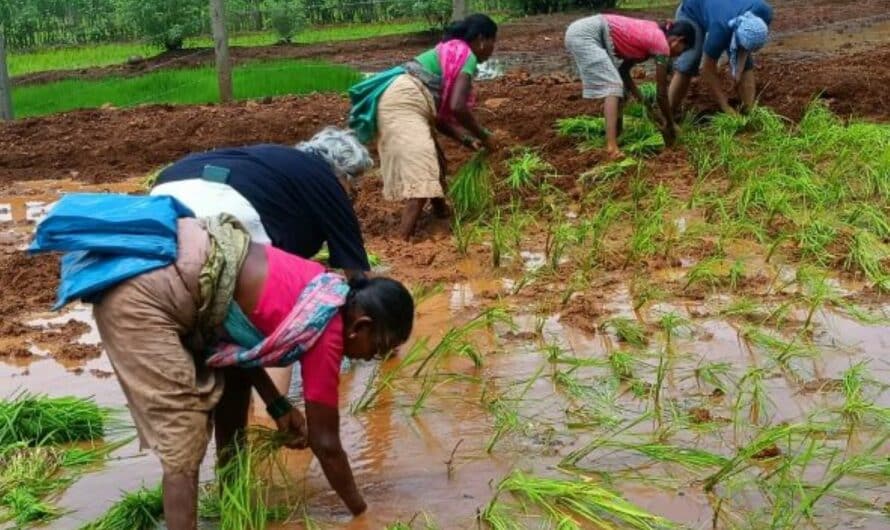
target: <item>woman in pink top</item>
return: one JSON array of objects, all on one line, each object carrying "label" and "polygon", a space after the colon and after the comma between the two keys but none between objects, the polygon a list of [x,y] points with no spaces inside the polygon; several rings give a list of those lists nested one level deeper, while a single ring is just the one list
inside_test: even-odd
[{"label": "woman in pink top", "polygon": [[689,22],[682,21],[660,25],[655,22],[616,15],[596,15],[575,21],[568,27],[565,38],[566,47],[575,60],[583,85],[583,98],[588,99],[604,99],[604,112],[606,124],[606,148],[611,158],[623,156],[616,141],[622,130],[622,108],[627,92],[645,104],[650,115],[655,116],[650,105],[646,102],[632,78],[630,73],[633,66],[651,58],[655,59],[656,67],[657,99],[664,121],[659,124],[669,146],[675,141],[676,130],[668,97],[667,67],[670,58],[678,56],[695,43],[695,29]]},{"label": "woman in pink top", "polygon": [[[414,310],[411,294],[401,283],[387,278],[345,280],[313,262],[266,245],[248,243],[241,263],[233,263],[204,221],[184,217],[178,224],[178,256],[173,264],[132,277],[107,290],[94,305],[94,314],[103,343],[125,395],[143,447],[151,448],[162,461],[165,526],[172,530],[194,530],[197,523],[198,472],[213,430],[219,459],[225,462],[234,443],[247,424],[251,391],[255,388],[286,438],[288,448],[311,448],[332,487],[355,516],[364,512],[367,506],[357,486],[339,436],[338,385],[342,357],[365,360],[381,358],[408,339],[412,329]],[[209,302],[204,289],[215,270],[228,270],[225,276],[235,282],[224,326],[210,335],[224,336],[229,341],[213,348],[208,358],[203,327]],[[300,362],[304,393],[305,417],[276,388],[264,367],[285,365]]]}]

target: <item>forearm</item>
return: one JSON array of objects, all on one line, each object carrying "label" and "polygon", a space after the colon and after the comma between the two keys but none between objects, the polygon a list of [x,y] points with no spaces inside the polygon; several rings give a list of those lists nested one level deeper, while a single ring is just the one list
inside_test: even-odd
[{"label": "forearm", "polygon": [[277,399],[281,396],[267,372],[262,368],[253,368],[247,369],[248,377],[252,386],[256,389],[263,401],[267,406]]},{"label": "forearm", "polygon": [[437,124],[437,130],[441,133],[453,139],[458,142],[462,142],[463,138],[462,132],[460,130],[450,123],[446,123],[442,122]]},{"label": "forearm", "polygon": [[673,113],[670,103],[667,74],[666,67],[660,63],[656,68],[656,102],[665,120],[665,125],[669,127],[673,126],[674,122]]},{"label": "forearm", "polygon": [[319,451],[313,450],[318,458],[324,473],[329,483],[353,515],[358,515],[364,512],[366,508],[366,504],[356,485],[346,452],[341,448],[339,449]]},{"label": "forearm", "polygon": [[710,58],[706,58],[702,71],[702,77],[704,81],[708,86],[713,96],[722,110],[727,111],[729,108],[728,98],[720,86],[719,78],[717,74],[716,65],[716,61]]},{"label": "forearm", "polygon": [[455,115],[459,123],[463,127],[473,136],[481,140],[485,140],[488,136],[488,134],[483,127],[480,126],[471,110],[466,106],[455,111]]},{"label": "forearm", "polygon": [[631,74],[631,67],[626,68],[622,66],[619,71],[626,90],[641,103],[645,103],[644,99]]}]

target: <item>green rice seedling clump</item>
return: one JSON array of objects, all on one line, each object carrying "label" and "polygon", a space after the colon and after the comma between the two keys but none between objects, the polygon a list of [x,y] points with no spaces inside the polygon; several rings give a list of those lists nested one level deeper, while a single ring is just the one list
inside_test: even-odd
[{"label": "green rice seedling clump", "polygon": [[610,329],[614,331],[619,340],[638,347],[642,347],[648,344],[648,337],[645,330],[636,320],[625,317],[614,317],[605,321],[602,326],[603,329]]},{"label": "green rice seedling clump", "polygon": [[105,435],[111,416],[110,409],[101,408],[93,400],[71,397],[54,398],[22,392],[10,399],[0,401],[0,448],[21,442],[33,446],[95,440]]},{"label": "green rice seedling clump", "polygon": [[492,197],[491,170],[487,160],[487,156],[483,151],[473,156],[457,173],[449,188],[449,194],[453,201],[456,213],[456,218],[464,219],[470,217],[477,216],[485,211],[491,203]]},{"label": "green rice seedling clump", "polygon": [[163,515],[163,494],[160,486],[150,489],[143,487],[135,491],[126,493],[102,517],[83,526],[79,530],[152,530],[156,528]]},{"label": "green rice seedling clump", "polygon": [[520,151],[506,162],[508,174],[505,182],[508,187],[515,191],[525,190],[531,188],[543,177],[553,172],[553,166],[544,160],[537,151],[526,148]]},{"label": "green rice seedling clump", "polygon": [[642,530],[650,530],[676,528],[675,524],[668,520],[655,515],[628,501],[616,493],[591,481],[556,479],[546,478],[529,475],[515,470],[498,485],[498,492],[507,492],[542,511],[546,517],[560,529],[580,529],[592,524],[600,528],[613,528],[616,522],[620,527]]}]

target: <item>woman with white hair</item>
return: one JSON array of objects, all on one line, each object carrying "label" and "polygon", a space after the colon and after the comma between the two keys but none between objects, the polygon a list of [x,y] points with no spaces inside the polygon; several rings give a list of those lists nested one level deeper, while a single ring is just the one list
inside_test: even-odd
[{"label": "woman with white hair", "polygon": [[772,7],[763,0],[683,0],[677,11],[677,20],[687,20],[696,27],[696,43],[674,61],[675,74],[672,79],[669,94],[671,108],[676,110],[687,94],[692,77],[697,76],[701,65],[701,75],[723,112],[735,113],[720,85],[717,70],[717,62],[724,53],[728,54],[730,68],[744,113],[754,105],[756,84],[753,69],[753,54],[765,45],[773,15]]},{"label": "woman with white hair", "polygon": [[[316,255],[326,242],[330,254],[329,265],[342,270],[351,278],[363,276],[370,268],[359,224],[351,203],[351,182],[371,167],[373,162],[367,150],[351,131],[331,127],[323,130],[308,141],[293,146],[266,144],[220,149],[188,155],[160,171],[151,194],[173,196],[193,211],[197,217],[211,217],[225,212],[235,216],[249,232],[253,243],[272,245],[288,253],[309,259]],[[286,392],[290,386],[291,370],[271,368],[270,373],[279,391]]]}]

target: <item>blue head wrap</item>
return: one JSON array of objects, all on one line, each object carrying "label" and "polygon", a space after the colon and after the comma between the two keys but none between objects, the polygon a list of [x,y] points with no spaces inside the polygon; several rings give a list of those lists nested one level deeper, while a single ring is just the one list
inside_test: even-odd
[{"label": "blue head wrap", "polygon": [[764,20],[749,11],[729,21],[728,25],[733,30],[733,34],[729,50],[730,67],[734,78],[738,78],[738,67],[737,60],[739,47],[754,53],[766,44],[768,35],[768,27]]}]

